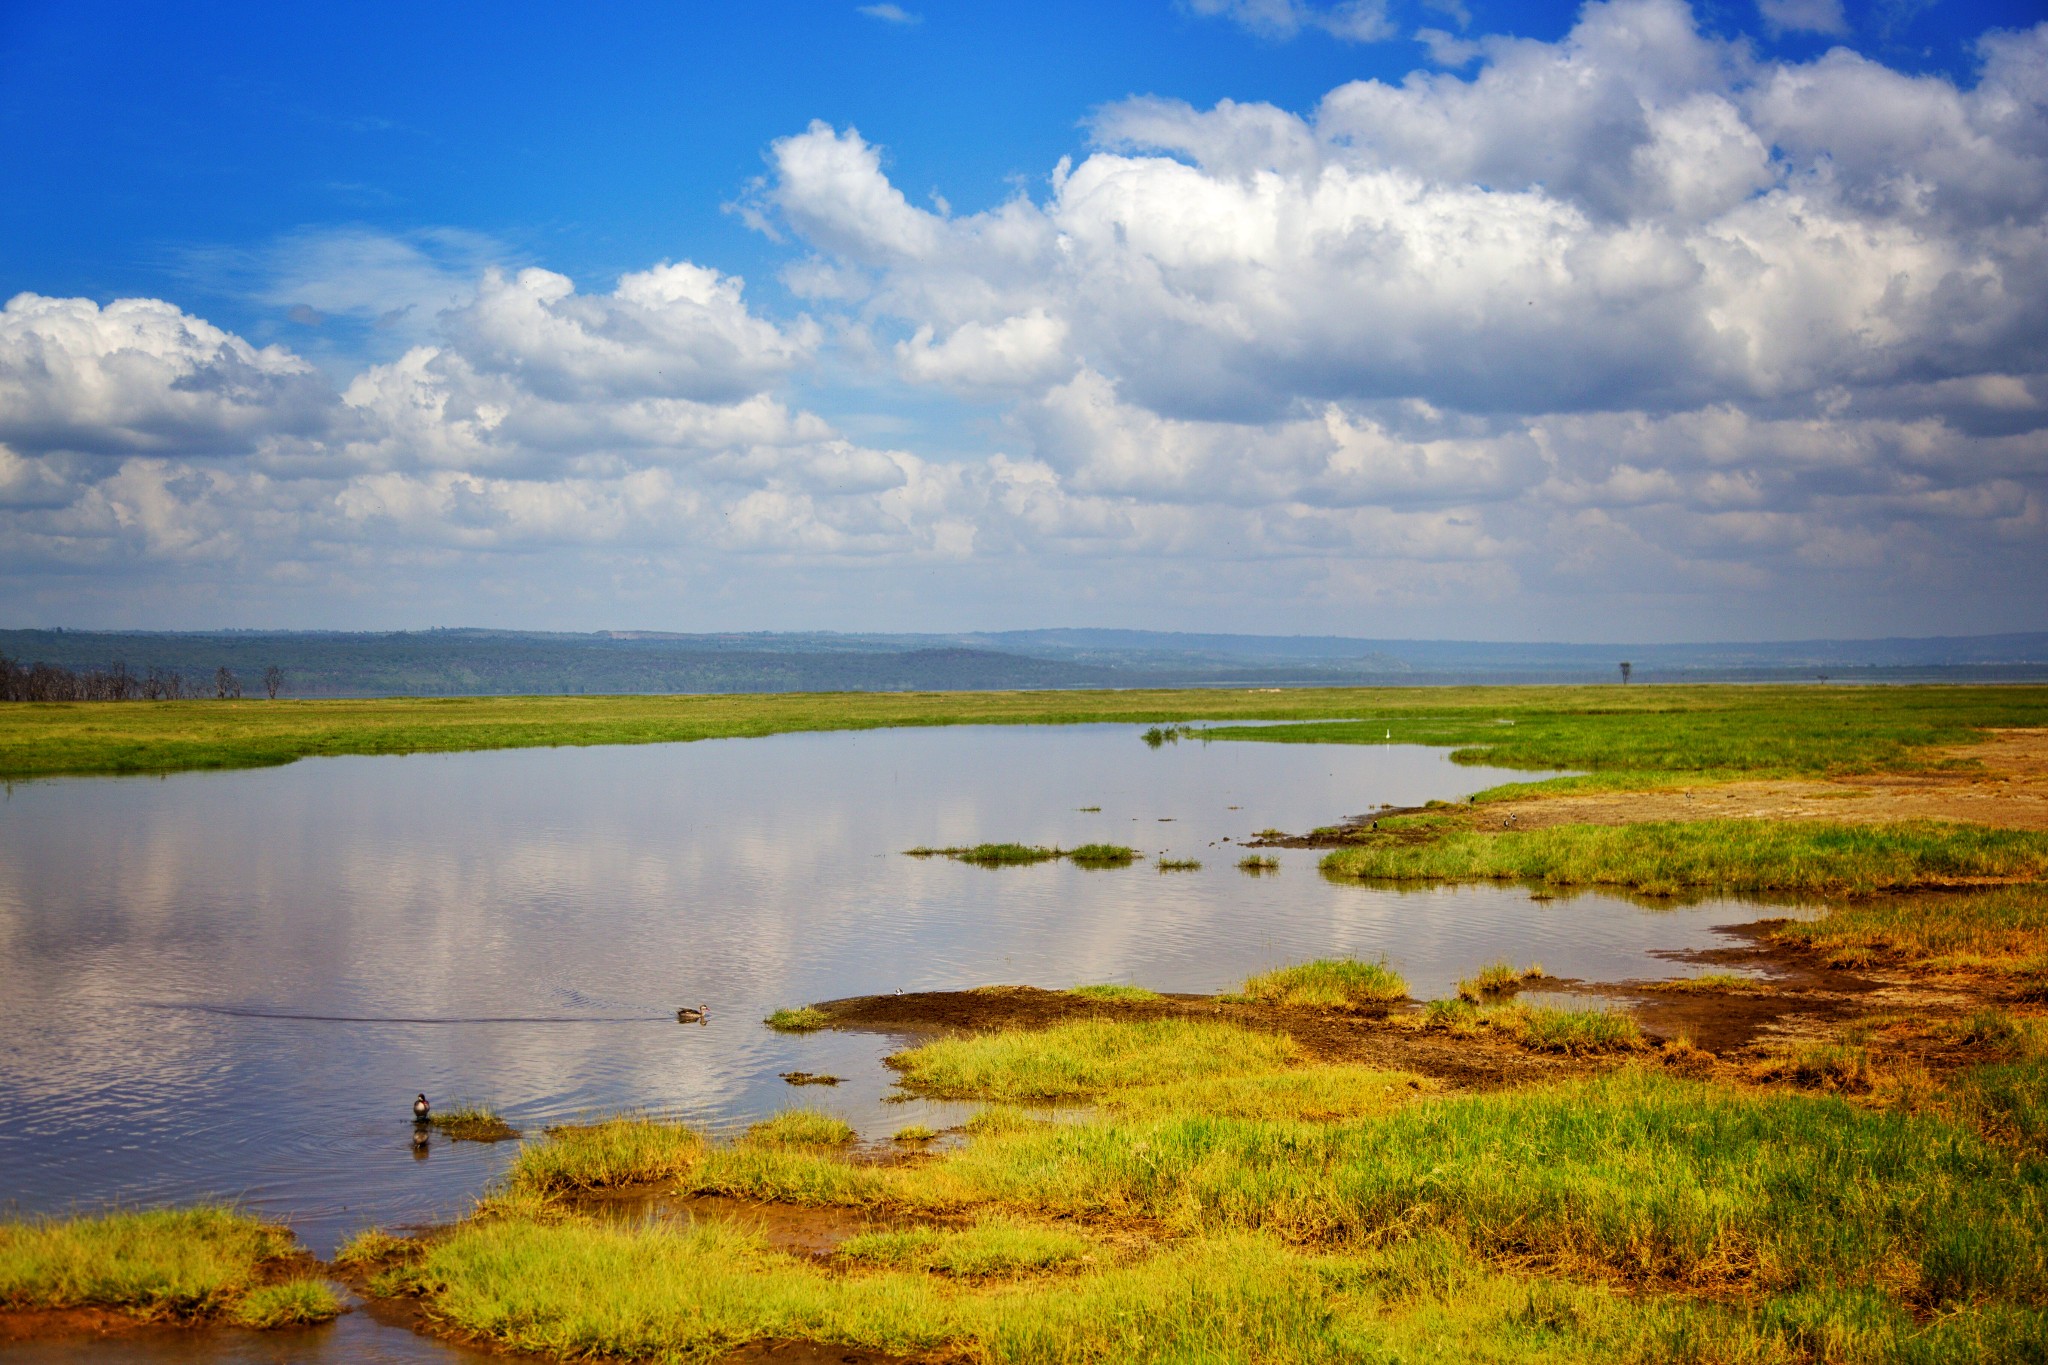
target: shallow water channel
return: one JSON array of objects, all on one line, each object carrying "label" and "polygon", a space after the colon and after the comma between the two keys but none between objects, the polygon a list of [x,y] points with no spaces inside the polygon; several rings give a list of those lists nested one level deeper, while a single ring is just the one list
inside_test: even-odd
[{"label": "shallow water channel", "polygon": [[[287,1221],[322,1256],[355,1230],[459,1217],[513,1149],[440,1140],[416,1153],[406,1109],[414,1093],[489,1101],[522,1129],[624,1109],[658,1111],[724,1131],[798,1103],[829,1109],[876,1138],[914,1121],[944,1128],[964,1107],[889,1103],[888,1038],[859,1035],[777,1036],[758,1022],[774,1007],[858,994],[1017,982],[1054,988],[1108,980],[1211,993],[1269,966],[1325,955],[1384,956],[1427,998],[1490,958],[1541,959],[1552,974],[1601,981],[1690,971],[1656,954],[1715,945],[1714,928],[1759,917],[1732,901],[1655,911],[1601,895],[1538,902],[1516,887],[1390,891],[1324,881],[1314,851],[1277,850],[1278,873],[1240,873],[1238,843],[1267,826],[1298,831],[1383,805],[1417,805],[1532,775],[1450,765],[1441,748],[1185,742],[1148,750],[1131,725],[909,729],[640,746],[313,760],[268,770],[17,784],[0,799],[0,1205],[13,1214],[226,1198]],[[462,1354],[357,1314],[308,1334],[47,1343],[12,1348],[20,1360],[451,1360]],[[1204,863],[1200,871],[1086,870],[1062,863],[992,869],[902,856],[910,846],[1109,841]],[[845,1076],[840,1086],[791,1089],[778,1074],[797,1069]],[[703,1003],[709,1022],[679,1026],[675,1008]]]}]

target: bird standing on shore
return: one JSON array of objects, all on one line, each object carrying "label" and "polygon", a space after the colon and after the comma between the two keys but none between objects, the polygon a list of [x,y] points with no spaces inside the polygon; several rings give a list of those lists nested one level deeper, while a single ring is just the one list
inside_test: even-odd
[{"label": "bird standing on shore", "polygon": [[429,1121],[430,1111],[430,1105],[426,1096],[420,1092],[412,1106],[413,1119],[415,1123],[424,1124]]}]

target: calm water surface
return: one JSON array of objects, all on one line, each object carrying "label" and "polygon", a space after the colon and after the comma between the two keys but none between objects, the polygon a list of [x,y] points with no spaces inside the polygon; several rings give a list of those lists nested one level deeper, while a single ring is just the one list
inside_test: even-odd
[{"label": "calm water surface", "polygon": [[[646,746],[316,760],[260,771],[22,784],[0,800],[0,1204],[21,1213],[227,1197],[287,1221],[322,1255],[358,1228],[456,1217],[509,1158],[511,1148],[440,1142],[416,1155],[406,1114],[413,1092],[488,1100],[522,1128],[622,1109],[653,1110],[725,1130],[800,1102],[835,1110],[871,1136],[920,1120],[940,1127],[966,1112],[952,1106],[888,1104],[887,1039],[859,1035],[777,1036],[757,1022],[774,1007],[848,995],[1009,982],[1051,987],[1124,980],[1167,990],[1215,992],[1260,968],[1321,955],[1386,956],[1426,998],[1490,958],[1541,959],[1553,974],[1608,980],[1685,971],[1651,954],[1709,945],[1715,926],[1756,918],[1754,909],[1726,902],[1655,912],[1600,895],[1545,902],[1496,886],[1395,892],[1324,882],[1313,853],[1281,850],[1278,874],[1241,874],[1236,843],[1268,825],[1296,831],[1376,807],[1450,798],[1526,774],[1454,766],[1432,748],[1188,742],[1148,751],[1128,725],[897,730]],[[283,1346],[242,1334],[120,1349],[120,1359],[458,1359],[359,1315]],[[1064,864],[990,870],[901,856],[901,849],[987,840],[1074,844],[1095,839],[1205,862],[1201,871],[1083,870]],[[846,1085],[793,1091],[777,1078],[788,1069],[835,1072]],[[113,1359],[104,1349],[61,1342],[22,1359]],[[711,1021],[680,1027],[674,1008],[703,1002]]]}]

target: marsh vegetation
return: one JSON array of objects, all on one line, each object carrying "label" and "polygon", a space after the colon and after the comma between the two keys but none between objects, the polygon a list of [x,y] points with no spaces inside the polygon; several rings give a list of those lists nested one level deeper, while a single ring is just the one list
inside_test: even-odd
[{"label": "marsh vegetation", "polygon": [[136,1322],[196,1325],[219,1322],[260,1329],[320,1322],[339,1314],[342,1306],[323,1280],[295,1264],[297,1246],[289,1230],[224,1207],[122,1212],[76,1217],[0,1222],[0,1310],[106,1310]]}]

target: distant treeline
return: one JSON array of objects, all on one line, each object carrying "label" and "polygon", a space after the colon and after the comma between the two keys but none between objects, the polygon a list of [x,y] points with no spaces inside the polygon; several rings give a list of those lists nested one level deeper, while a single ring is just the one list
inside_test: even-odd
[{"label": "distant treeline", "polygon": [[[39,661],[28,665],[0,654],[0,701],[16,702],[85,701],[149,701],[209,698],[238,699],[244,694],[239,677],[225,665],[218,666],[210,678],[202,676],[188,681],[180,670],[150,667],[138,675],[119,660],[103,668],[76,670]],[[261,676],[261,687],[268,698],[275,699],[284,686],[284,672],[273,664]]]}]

